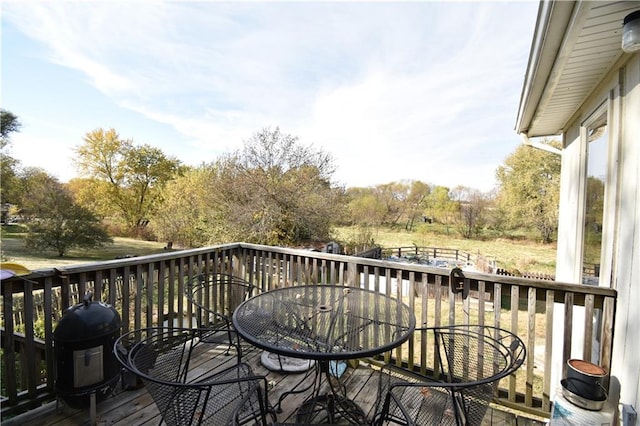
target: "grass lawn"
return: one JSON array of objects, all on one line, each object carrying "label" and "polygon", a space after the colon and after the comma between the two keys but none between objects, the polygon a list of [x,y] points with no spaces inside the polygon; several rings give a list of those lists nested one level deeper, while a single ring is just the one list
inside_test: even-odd
[{"label": "grass lawn", "polygon": [[[401,229],[375,228],[367,231],[376,244],[386,248],[419,246],[455,249],[475,255],[479,254],[490,260],[495,260],[500,268],[530,272],[553,274],[555,270],[556,244],[541,244],[522,239],[510,239],[504,238],[480,240],[461,239],[453,230],[450,234],[429,225],[421,224],[416,232],[409,233]],[[1,237],[2,260],[20,263],[31,270],[107,260],[128,255],[145,255],[163,252],[164,243],[138,240],[129,238],[114,238],[114,243],[99,249],[71,250],[65,257],[58,257],[56,253],[51,251],[36,253],[25,248],[24,241],[24,228],[16,225],[3,225]],[[351,241],[359,239],[363,231],[353,227],[339,227],[334,230],[334,238],[339,241]]]},{"label": "grass lawn", "polygon": [[72,250],[63,257],[58,257],[55,251],[35,252],[26,248],[21,227],[13,225],[3,225],[1,242],[2,256],[2,261],[16,262],[31,270],[102,261],[129,255],[144,255],[164,252],[164,243],[144,241],[128,238],[114,238],[114,243],[98,249],[78,249]]}]

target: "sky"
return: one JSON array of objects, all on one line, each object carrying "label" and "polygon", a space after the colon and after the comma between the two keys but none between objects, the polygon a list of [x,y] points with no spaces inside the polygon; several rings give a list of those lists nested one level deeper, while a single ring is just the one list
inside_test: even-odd
[{"label": "sky", "polygon": [[485,191],[495,188],[495,170],[522,142],[514,129],[539,3],[535,1],[390,1],[384,2],[338,1],[104,1],[3,0],[1,4],[1,107],[17,115],[22,125],[6,152],[28,167],[41,167],[64,182],[77,176],[73,159],[86,134],[96,129],[115,129],[121,138],[156,147],[190,166],[213,162],[221,155],[239,149],[256,133],[268,127],[298,137],[300,144],[330,153],[336,164],[335,183],[353,188],[410,180],[452,187],[461,185]]}]

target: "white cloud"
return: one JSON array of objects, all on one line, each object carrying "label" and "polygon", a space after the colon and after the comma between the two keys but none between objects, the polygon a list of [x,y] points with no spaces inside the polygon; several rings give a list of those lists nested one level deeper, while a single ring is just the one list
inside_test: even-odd
[{"label": "white cloud", "polygon": [[[183,138],[174,150],[184,162],[210,161],[221,152],[236,148],[262,127],[279,125],[284,132],[299,135],[303,143],[313,143],[329,152],[339,161],[338,177],[348,185],[369,185],[407,178],[490,188],[497,163],[509,153],[508,140],[518,138],[512,130],[538,3],[430,2],[302,2],[298,3],[256,2],[100,2],[9,2],[4,18],[40,43],[49,61],[80,71],[90,83],[120,107],[154,121],[172,126]],[[469,151],[480,150],[487,164],[477,164]],[[459,158],[468,158],[466,165],[458,163]]]}]

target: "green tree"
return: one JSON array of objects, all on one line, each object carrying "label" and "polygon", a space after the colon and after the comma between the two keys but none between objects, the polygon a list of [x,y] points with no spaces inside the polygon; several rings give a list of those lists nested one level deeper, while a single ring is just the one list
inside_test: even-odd
[{"label": "green tree", "polygon": [[427,207],[427,211],[432,218],[446,227],[447,235],[449,232],[450,228],[453,224],[458,213],[459,204],[451,199],[449,188],[442,186],[435,186],[431,191],[426,200]]},{"label": "green tree", "polygon": [[19,188],[17,180],[17,174],[20,162],[11,156],[4,153],[5,152],[0,152],[0,197],[3,203],[15,204],[19,196]]},{"label": "green tree", "polygon": [[412,181],[410,185],[410,190],[407,198],[406,199],[407,206],[406,211],[407,219],[405,229],[408,231],[412,231],[417,219],[424,215],[427,204],[428,197],[431,191],[431,186],[420,181]]},{"label": "green tree", "polygon": [[225,218],[226,229],[218,234],[233,239],[240,239],[256,243],[293,245],[308,241],[326,241],[330,235],[331,225],[341,214],[343,190],[332,183],[331,178],[335,170],[333,159],[328,153],[300,144],[297,137],[282,133],[278,127],[274,129],[266,128],[256,133],[244,143],[243,149],[220,159],[215,166],[215,179],[211,186],[209,205],[219,209],[218,215]]},{"label": "green tree", "polygon": [[[66,187],[71,193],[77,203],[87,208],[99,217],[103,219],[110,214],[113,210],[112,206],[109,206],[109,199],[106,193],[109,186],[103,181],[91,178],[73,178],[66,183]],[[102,190],[105,194],[101,193]]]},{"label": "green tree", "polygon": [[[19,131],[21,124],[16,115],[4,109],[0,109],[0,180],[0,198],[3,204],[15,204],[19,196],[19,189],[17,179],[17,175],[20,162],[8,154],[5,150],[10,143],[10,134]],[[2,221],[6,220],[7,211],[3,205],[2,212]]]},{"label": "green tree", "polygon": [[214,232],[226,229],[221,211],[215,204],[211,205],[208,203],[210,191],[215,191],[215,187],[211,185],[215,178],[215,171],[211,165],[203,165],[196,168],[188,168],[182,175],[167,183],[165,190],[166,195],[164,201],[153,216],[152,227],[154,233],[160,240],[186,247],[194,247],[203,246],[216,240],[225,241],[224,237],[216,238]]},{"label": "green tree", "polygon": [[23,213],[28,216],[28,234],[26,238],[26,247],[36,250],[54,249],[59,256],[64,256],[71,248],[90,248],[99,247],[112,241],[94,214],[84,207],[75,203],[72,195],[66,188],[55,179],[40,169],[27,169],[22,177],[24,190],[22,203]]},{"label": "green tree", "polygon": [[380,226],[384,221],[386,213],[386,208],[377,198],[372,188],[350,188],[346,190],[347,203],[348,221],[350,225],[371,226]]},{"label": "green tree", "polygon": [[397,225],[400,220],[404,217],[407,209],[407,205],[406,201],[409,195],[409,186],[401,182],[391,182],[391,183],[376,185],[373,190],[378,202],[382,204],[385,212],[384,223],[393,227]]},{"label": "green tree", "polygon": [[9,139],[11,133],[17,132],[21,128],[21,124],[17,116],[11,112],[4,109],[0,109],[0,148],[5,148],[5,146],[9,144],[10,140]]},{"label": "green tree", "polygon": [[508,213],[505,209],[504,205],[498,201],[499,196],[498,192],[495,188],[487,196],[487,207],[486,224],[488,228],[496,232],[500,235],[504,235],[508,227],[509,218],[508,217]]},{"label": "green tree", "polygon": [[458,229],[462,236],[467,239],[478,237],[482,229],[486,222],[486,217],[485,213],[488,203],[488,197],[479,190],[462,186],[457,186],[451,193],[451,198],[459,204],[457,221]]},{"label": "green tree", "polygon": [[86,134],[82,145],[76,148],[77,157],[75,161],[82,175],[91,178],[78,195],[80,199],[101,197],[101,202],[95,204],[100,210],[102,216],[115,218],[125,224],[128,231],[138,233],[147,225],[150,218],[162,202],[164,188],[167,182],[174,178],[181,169],[180,160],[167,156],[159,149],[147,145],[135,146],[131,140],[122,140],[114,129],[107,130],[97,129]]},{"label": "green tree", "polygon": [[[496,176],[500,186],[499,199],[505,211],[509,212],[510,219],[513,223],[536,228],[543,242],[550,243],[557,228],[559,197],[559,187],[561,163],[561,158],[556,154],[526,146],[521,144],[515,151],[505,159],[504,164],[497,169]],[[552,141],[546,141],[550,146],[559,147],[559,143]]]},{"label": "green tree", "polygon": [[349,215],[353,224],[368,226],[379,226],[384,224],[395,226],[404,221],[405,230],[412,230],[416,220],[424,214],[427,203],[427,198],[431,190],[431,186],[419,181],[403,181],[377,185],[370,188],[351,188],[347,190]]}]

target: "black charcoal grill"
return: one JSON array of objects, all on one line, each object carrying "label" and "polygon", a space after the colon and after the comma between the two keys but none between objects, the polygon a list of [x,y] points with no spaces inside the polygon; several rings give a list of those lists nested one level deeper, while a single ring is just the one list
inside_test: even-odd
[{"label": "black charcoal grill", "polygon": [[93,413],[96,407],[92,401],[98,401],[111,394],[120,376],[120,367],[113,353],[113,346],[120,333],[121,320],[119,314],[111,305],[96,301],[91,301],[92,297],[91,293],[86,293],[83,302],[67,309],[53,333],[56,365],[55,393],[71,408],[83,408],[91,406]]}]

